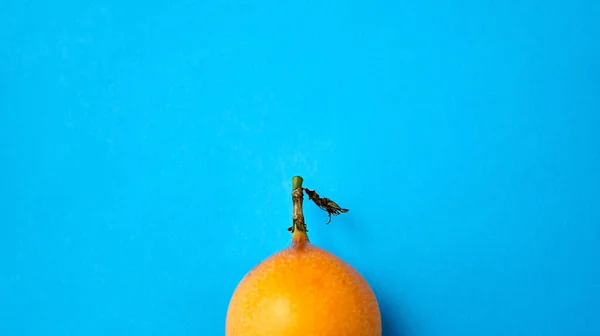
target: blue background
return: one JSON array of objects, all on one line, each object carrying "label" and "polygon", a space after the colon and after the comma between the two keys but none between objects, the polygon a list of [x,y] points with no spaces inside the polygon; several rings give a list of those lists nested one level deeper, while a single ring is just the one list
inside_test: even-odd
[{"label": "blue background", "polygon": [[352,210],[326,226],[327,215],[309,204],[306,213],[312,241],[344,258],[362,272],[376,290],[382,309],[385,335],[419,336],[514,335],[600,335],[600,1],[377,1],[373,2],[191,1],[4,1],[0,6],[0,335],[223,335],[227,302],[240,278],[259,261],[289,244],[291,176],[304,175],[305,184]]}]

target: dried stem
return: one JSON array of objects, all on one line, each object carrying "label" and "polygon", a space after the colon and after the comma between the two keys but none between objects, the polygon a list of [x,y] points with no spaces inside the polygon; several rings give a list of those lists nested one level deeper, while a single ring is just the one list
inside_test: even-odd
[{"label": "dried stem", "polygon": [[341,207],[335,202],[328,198],[322,198],[316,191],[302,187],[303,178],[299,176],[294,176],[292,180],[293,221],[292,227],[288,227],[288,231],[292,232],[292,243],[307,242],[309,241],[308,235],[303,213],[303,191],[306,191],[310,201],[311,200],[319,207],[327,212],[329,216],[329,220],[326,224],[330,224],[332,215],[337,215],[348,212],[349,210]]},{"label": "dried stem", "polygon": [[293,243],[308,242],[309,240],[307,233],[308,232],[306,226],[303,213],[303,189],[302,185],[303,181],[303,178],[299,176],[294,176],[292,180],[292,186],[293,216],[293,222],[292,227],[287,229],[292,232],[292,239]]}]

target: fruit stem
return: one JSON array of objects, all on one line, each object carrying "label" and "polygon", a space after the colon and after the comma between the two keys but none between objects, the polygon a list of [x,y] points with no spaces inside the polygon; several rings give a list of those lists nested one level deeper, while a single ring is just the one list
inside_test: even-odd
[{"label": "fruit stem", "polygon": [[292,243],[294,244],[305,243],[309,242],[306,226],[303,213],[303,186],[302,188],[303,178],[300,176],[294,176],[292,179],[292,186],[293,216],[293,224],[291,228],[292,234]]}]

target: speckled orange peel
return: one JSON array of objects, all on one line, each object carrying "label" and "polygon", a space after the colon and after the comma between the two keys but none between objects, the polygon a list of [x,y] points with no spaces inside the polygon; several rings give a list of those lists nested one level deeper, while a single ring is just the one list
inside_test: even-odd
[{"label": "speckled orange peel", "polygon": [[233,293],[229,305],[226,318],[226,336],[382,336],[381,316],[377,300],[370,286],[358,271],[339,257],[311,243],[308,237],[302,209],[303,197],[302,177],[294,176],[292,182],[293,217],[292,241],[289,246],[265,259],[244,276]]}]

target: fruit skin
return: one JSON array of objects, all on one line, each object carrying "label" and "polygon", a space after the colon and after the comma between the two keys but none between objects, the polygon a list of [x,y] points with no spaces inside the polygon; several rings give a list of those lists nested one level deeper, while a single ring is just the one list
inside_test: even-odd
[{"label": "fruit skin", "polygon": [[229,304],[226,321],[226,336],[381,336],[382,331],[380,310],[375,296],[370,286],[358,271],[337,256],[309,242],[302,242],[293,244],[262,261],[244,277],[238,285]]}]

